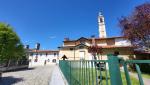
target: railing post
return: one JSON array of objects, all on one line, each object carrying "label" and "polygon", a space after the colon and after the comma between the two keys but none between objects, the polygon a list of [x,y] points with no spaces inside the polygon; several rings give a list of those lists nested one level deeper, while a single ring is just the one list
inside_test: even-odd
[{"label": "railing post", "polygon": [[119,61],[118,57],[111,54],[106,55],[108,56],[109,72],[110,74],[110,79],[111,85],[122,85],[121,73],[120,70],[119,65]]},{"label": "railing post", "polygon": [[122,59],[121,64],[123,64],[125,74],[127,85],[131,85],[131,81],[129,73],[127,66],[127,63],[123,60]]},{"label": "railing post", "polygon": [[70,63],[70,67],[69,65],[70,69],[70,85],[71,85],[72,81],[71,82],[72,79],[71,70],[72,72],[71,67],[71,61],[69,61]]},{"label": "railing post", "polygon": [[142,76],[139,65],[135,64],[138,76],[140,84],[140,85],[144,85],[144,83],[142,77]]}]

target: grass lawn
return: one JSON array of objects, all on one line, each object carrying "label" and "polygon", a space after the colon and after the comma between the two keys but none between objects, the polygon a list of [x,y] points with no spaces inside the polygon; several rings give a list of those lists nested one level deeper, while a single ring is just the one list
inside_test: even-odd
[{"label": "grass lawn", "polygon": [[150,79],[150,74],[148,74],[142,73],[142,77]]},{"label": "grass lawn", "polygon": [[[150,74],[142,73],[142,77],[145,78],[150,79]],[[137,72],[133,71],[132,73],[136,75],[137,75]]]},{"label": "grass lawn", "polygon": [[[150,74],[144,73],[142,73],[142,77],[145,78],[150,79]],[[131,73],[137,74],[137,72],[133,72]]]},{"label": "grass lawn", "polygon": [[[132,85],[140,85],[139,82],[139,80],[134,77],[130,76],[131,82]],[[121,72],[121,74],[123,85],[127,85],[125,74],[124,72]]]}]

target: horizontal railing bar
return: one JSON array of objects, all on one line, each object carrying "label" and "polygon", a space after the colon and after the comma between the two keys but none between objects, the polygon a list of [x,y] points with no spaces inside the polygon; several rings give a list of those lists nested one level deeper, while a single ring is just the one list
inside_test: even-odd
[{"label": "horizontal railing bar", "polygon": [[[66,60],[64,61],[71,62],[88,62],[86,61],[91,62],[108,62],[108,60]],[[129,63],[150,63],[150,60],[127,60],[124,62]],[[63,61],[65,60],[61,60],[59,61]]]},{"label": "horizontal railing bar", "polygon": [[150,63],[150,60],[127,60],[124,62],[129,63]]},{"label": "horizontal railing bar", "polygon": [[[108,60],[66,60],[64,61],[73,62],[85,62],[83,61],[88,62],[86,61],[93,62],[108,62]],[[61,60],[59,61],[63,61],[65,60]]]}]

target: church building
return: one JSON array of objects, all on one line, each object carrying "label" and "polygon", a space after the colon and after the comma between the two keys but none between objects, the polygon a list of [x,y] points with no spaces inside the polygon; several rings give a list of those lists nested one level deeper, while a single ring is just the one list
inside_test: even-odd
[{"label": "church building", "polygon": [[63,42],[63,45],[57,48],[59,48],[59,58],[60,58],[65,55],[68,59],[69,60],[82,60],[80,59],[88,60],[92,60],[94,59],[91,53],[89,53],[88,48],[91,46],[93,46],[93,44],[101,48],[102,49],[101,58],[102,60],[106,60],[107,58],[107,54],[114,54],[112,53],[116,52],[120,55],[119,56],[125,59],[128,59],[130,55],[131,55],[135,54],[133,52],[133,46],[132,46],[130,41],[126,38],[121,36],[117,37],[107,37],[107,35],[105,25],[104,16],[100,13],[99,12],[98,19],[98,25],[99,37],[97,38],[93,37],[89,38],[82,37],[78,39],[74,40],[68,39],[70,38],[65,38]]}]

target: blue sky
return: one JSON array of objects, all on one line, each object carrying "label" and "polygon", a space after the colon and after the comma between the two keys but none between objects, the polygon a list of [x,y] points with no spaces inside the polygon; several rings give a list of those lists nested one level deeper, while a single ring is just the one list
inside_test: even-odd
[{"label": "blue sky", "polygon": [[25,44],[29,44],[31,48],[34,48],[36,42],[37,42],[41,43],[41,48],[48,49],[57,49],[58,46],[62,45],[62,42],[65,37],[69,37],[71,39],[77,39],[81,37],[89,37],[92,35],[96,35],[98,38],[98,24],[97,20],[98,12],[102,10],[104,17],[105,15],[106,28],[108,37],[119,36],[121,35],[120,28],[119,30],[118,24],[118,20],[121,16],[125,16],[130,14],[134,9],[134,7],[147,1],[149,0],[0,0],[0,21],[2,22],[9,23],[12,27],[13,25],[14,29],[20,37],[22,42]]}]

